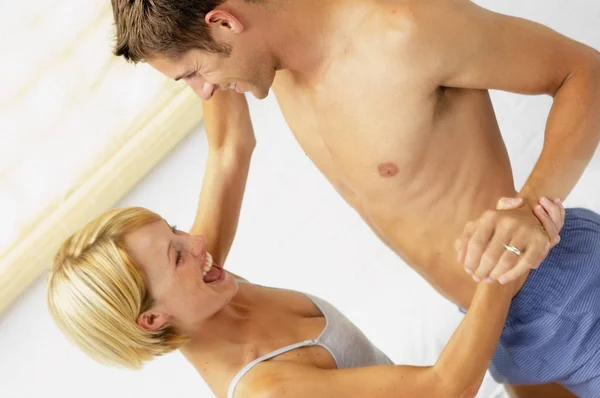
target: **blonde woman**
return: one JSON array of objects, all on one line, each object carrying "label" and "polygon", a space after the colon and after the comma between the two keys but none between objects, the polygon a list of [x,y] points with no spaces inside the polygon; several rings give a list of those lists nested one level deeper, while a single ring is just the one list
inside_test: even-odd
[{"label": "blonde woman", "polygon": [[[100,216],[66,241],[56,256],[49,278],[48,293],[49,308],[57,324],[68,337],[95,360],[111,365],[138,368],[154,357],[179,349],[207,383],[217,397],[309,397],[322,398],[345,397],[462,397],[475,395],[491,360],[515,289],[514,285],[480,284],[468,312],[433,367],[396,366],[346,318],[330,304],[319,298],[293,291],[269,288],[247,282],[223,269],[236,229],[251,157],[255,142],[245,98],[235,93],[219,92],[205,107],[205,121],[210,148],[207,168],[195,222],[189,234],[172,228],[159,215],[142,208],[114,209]],[[557,204],[546,208],[556,224],[562,222]]]}]

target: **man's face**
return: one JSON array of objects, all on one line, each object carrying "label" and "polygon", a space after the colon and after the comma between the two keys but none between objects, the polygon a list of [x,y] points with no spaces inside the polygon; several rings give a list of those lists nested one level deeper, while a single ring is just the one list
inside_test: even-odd
[{"label": "man's face", "polygon": [[204,100],[210,99],[216,90],[232,89],[239,93],[250,92],[260,100],[267,96],[275,76],[275,68],[267,56],[261,56],[260,51],[251,51],[234,48],[229,56],[222,54],[209,53],[201,50],[191,50],[175,60],[170,58],[160,56],[149,58],[148,63],[154,68],[170,78],[185,81],[194,91],[199,96]]}]

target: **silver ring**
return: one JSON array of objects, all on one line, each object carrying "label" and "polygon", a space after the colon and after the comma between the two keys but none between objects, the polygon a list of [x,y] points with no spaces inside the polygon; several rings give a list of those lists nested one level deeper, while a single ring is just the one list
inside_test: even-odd
[{"label": "silver ring", "polygon": [[521,256],[521,252],[519,249],[512,245],[508,244],[504,244],[505,249],[513,253],[517,256],[519,257]]}]

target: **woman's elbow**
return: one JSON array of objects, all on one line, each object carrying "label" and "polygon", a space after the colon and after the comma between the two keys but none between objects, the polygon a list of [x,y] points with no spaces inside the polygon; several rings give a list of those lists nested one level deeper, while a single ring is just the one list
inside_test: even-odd
[{"label": "woman's elbow", "polygon": [[477,380],[467,380],[463,377],[459,377],[448,372],[441,373],[432,368],[434,382],[436,386],[436,397],[447,398],[472,398],[476,397],[482,382],[482,378],[478,378]]}]

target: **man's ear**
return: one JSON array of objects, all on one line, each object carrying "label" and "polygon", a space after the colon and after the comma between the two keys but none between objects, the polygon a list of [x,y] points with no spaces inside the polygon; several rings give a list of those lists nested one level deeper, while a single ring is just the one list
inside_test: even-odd
[{"label": "man's ear", "polygon": [[220,9],[214,9],[208,13],[205,17],[205,22],[212,28],[218,28],[223,29],[229,31],[233,33],[241,33],[244,29],[244,27],[240,21],[234,15],[227,11]]},{"label": "man's ear", "polygon": [[168,322],[168,317],[166,314],[153,310],[148,310],[140,315],[137,320],[138,325],[145,330],[149,331],[153,331],[158,330],[164,326]]}]

